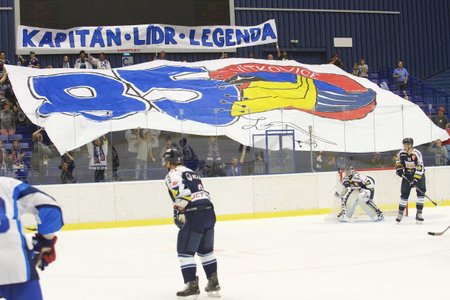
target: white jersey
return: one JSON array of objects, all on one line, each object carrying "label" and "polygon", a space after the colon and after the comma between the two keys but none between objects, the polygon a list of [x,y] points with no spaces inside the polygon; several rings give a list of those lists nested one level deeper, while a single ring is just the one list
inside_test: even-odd
[{"label": "white jersey", "polygon": [[169,191],[171,197],[174,203],[178,203],[183,201],[187,201],[187,207],[206,205],[211,204],[210,200],[210,196],[208,192],[204,190],[203,184],[199,176],[195,172],[188,168],[180,165],[175,168],[168,173],[165,181]]},{"label": "white jersey", "polygon": [[59,230],[63,225],[61,209],[53,198],[35,188],[30,185],[9,177],[0,177],[0,285],[15,284],[37,279],[37,274],[34,266],[30,263],[31,255],[27,245],[20,220],[22,215],[27,214],[33,214],[36,218],[38,232],[44,235],[53,233]]},{"label": "white jersey", "polygon": [[373,178],[369,176],[364,175],[357,172],[354,173],[354,174],[350,176],[346,176],[343,181],[343,185],[352,189],[352,190],[369,189],[374,189],[375,187],[375,182]]}]

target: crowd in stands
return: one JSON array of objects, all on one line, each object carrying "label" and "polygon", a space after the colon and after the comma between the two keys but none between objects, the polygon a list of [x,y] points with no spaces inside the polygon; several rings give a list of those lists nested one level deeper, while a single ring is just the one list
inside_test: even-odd
[{"label": "crowd in stands", "polygon": [[[163,155],[168,148],[176,147],[182,150],[186,166],[201,173],[204,177],[237,176],[253,174],[282,173],[298,171],[297,154],[288,149],[272,152],[259,149],[251,149],[228,140],[228,144],[235,146],[221,149],[224,139],[215,136],[205,137],[200,150],[199,143],[190,144],[188,136],[179,136],[173,133],[141,128],[131,129],[121,133],[123,138],[115,139],[114,143],[105,136],[97,139],[80,148],[60,156],[52,145],[43,128],[36,128],[26,117],[19,105],[7,77],[4,66],[11,63],[6,59],[5,52],[0,51],[0,175],[15,177],[25,181],[31,178],[37,183],[56,183],[54,179],[49,179],[50,164],[58,169],[57,182],[64,184],[79,182],[82,172],[76,172],[75,164],[82,165],[84,169],[91,170],[90,181],[100,182],[112,180],[144,180],[156,178],[152,175],[159,170],[159,179],[164,172]],[[110,69],[112,65],[104,52],[95,57],[81,50],[78,56],[73,62],[67,55],[62,56],[61,65],[56,67],[87,69]],[[319,171],[330,171],[342,168],[354,158],[349,154],[320,152],[314,152],[314,163],[308,170]],[[440,166],[449,164],[448,154],[450,150],[450,141],[437,140],[427,146],[426,150],[431,159],[430,164]],[[393,87],[406,97],[406,92],[409,80],[409,74],[402,61],[398,61],[397,66],[392,72]],[[363,166],[381,168],[392,166],[394,153],[373,153],[361,160]],[[17,65],[33,68],[42,68],[39,59],[33,51],[27,57],[17,56]],[[445,107],[440,107],[432,120],[436,125],[450,133],[450,125],[446,116]],[[369,67],[363,57],[353,66],[352,75],[369,78]],[[278,47],[276,53],[267,55],[266,60],[286,60],[290,57],[287,51],[280,51]],[[343,69],[345,65],[337,52],[327,62]],[[154,59],[168,59],[168,55],[163,51],[155,55]],[[221,60],[228,57],[228,53],[222,53]],[[248,57],[253,58],[255,53],[249,52]],[[54,67],[47,64],[46,68]]]}]

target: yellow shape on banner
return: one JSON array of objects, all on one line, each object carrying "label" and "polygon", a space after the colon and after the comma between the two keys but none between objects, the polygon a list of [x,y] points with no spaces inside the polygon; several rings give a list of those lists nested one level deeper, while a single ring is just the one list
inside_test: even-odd
[{"label": "yellow shape on banner", "polygon": [[313,110],[316,104],[317,90],[312,79],[300,76],[297,76],[296,83],[284,82],[259,81],[251,82],[248,87],[244,88],[242,95],[242,100],[234,103],[232,107],[231,116],[238,116],[284,108],[292,108],[302,110]]}]

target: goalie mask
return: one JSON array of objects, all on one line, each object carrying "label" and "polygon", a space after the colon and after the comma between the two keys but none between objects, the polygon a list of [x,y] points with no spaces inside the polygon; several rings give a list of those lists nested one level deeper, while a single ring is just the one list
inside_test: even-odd
[{"label": "goalie mask", "polygon": [[346,176],[350,176],[351,177],[355,174],[355,170],[353,166],[348,166],[345,168],[345,172]]}]

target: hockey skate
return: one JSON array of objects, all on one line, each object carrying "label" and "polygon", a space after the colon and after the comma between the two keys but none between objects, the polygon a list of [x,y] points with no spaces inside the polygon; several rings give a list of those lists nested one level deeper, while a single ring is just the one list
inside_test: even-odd
[{"label": "hockey skate", "polygon": [[403,217],[403,212],[401,211],[399,211],[397,216],[396,221],[398,223],[400,223]]},{"label": "hockey skate", "polygon": [[340,222],[344,222],[346,221],[345,218],[346,215],[345,210],[342,210],[337,216],[338,221]]},{"label": "hockey skate", "polygon": [[200,293],[198,282],[198,278],[197,276],[195,281],[187,282],[185,288],[181,291],[177,292],[176,296],[177,294],[178,299],[181,299],[197,300]]},{"label": "hockey skate", "polygon": [[377,216],[375,220],[376,221],[383,221],[384,219],[384,215],[382,211],[378,210],[377,212]]},{"label": "hockey skate", "polygon": [[416,216],[416,223],[418,224],[422,224],[422,223],[424,220],[422,216],[422,211],[417,211]]},{"label": "hockey skate", "polygon": [[206,291],[209,297],[218,298],[222,297],[221,296],[220,292],[221,288],[219,284],[218,279],[217,273],[213,273],[209,279],[208,277],[208,282],[206,288],[205,286],[205,291]]}]

